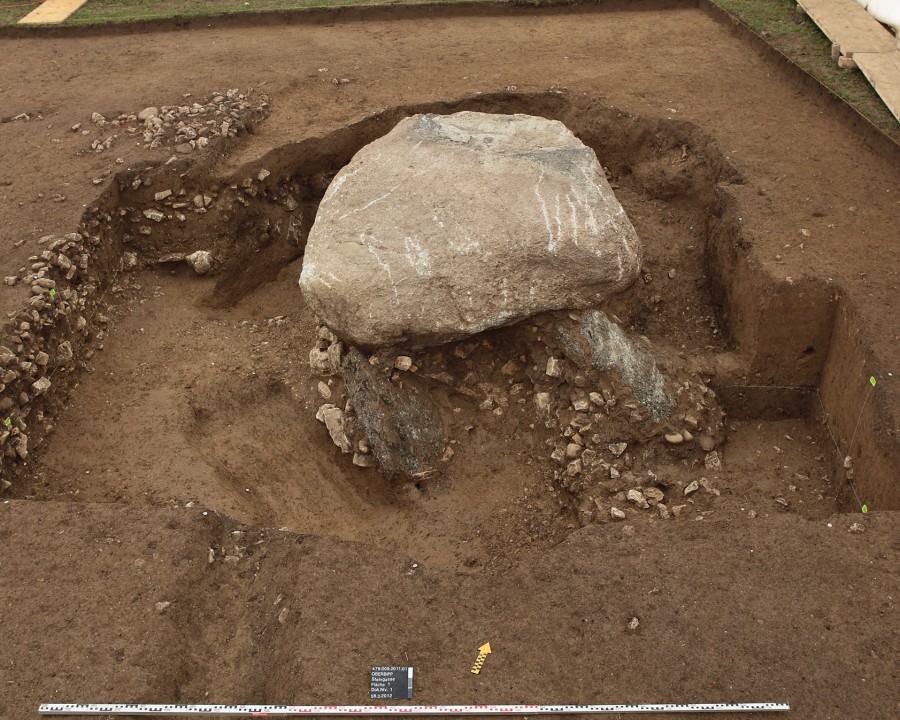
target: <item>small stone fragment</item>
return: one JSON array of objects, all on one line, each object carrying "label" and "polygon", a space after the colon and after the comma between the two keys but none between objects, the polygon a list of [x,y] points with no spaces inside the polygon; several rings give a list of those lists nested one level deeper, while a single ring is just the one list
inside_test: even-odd
[{"label": "small stone fragment", "polygon": [[343,347],[341,343],[336,342],[324,349],[318,348],[314,348],[310,351],[309,358],[310,365],[312,370],[319,374],[328,376],[338,374],[340,370]]},{"label": "small stone fragment", "polygon": [[350,453],[352,449],[350,442],[344,430],[344,411],[330,404],[326,404],[321,406],[315,417],[325,424],[333,442],[345,454]]},{"label": "small stone fragment", "polygon": [[675,432],[671,433],[665,433],[665,440],[671,444],[680,444],[684,442],[684,438],[681,432]]},{"label": "small stone fragment", "polygon": [[546,368],[545,372],[547,376],[554,377],[560,377],[562,373],[560,360],[552,356],[547,360]]},{"label": "small stone fragment", "polygon": [[656,505],[660,503],[665,499],[665,495],[660,489],[653,487],[647,487],[649,488],[644,488],[642,492],[644,497],[650,505]]},{"label": "small stone fragment", "polygon": [[184,259],[192,268],[196,274],[201,275],[208,273],[212,265],[212,255],[207,251],[199,250],[185,257]]},{"label": "small stone fragment", "polygon": [[377,466],[377,460],[371,453],[362,453],[356,452],[353,456],[353,465],[363,468],[372,468]]},{"label": "small stone fragment", "polygon": [[717,451],[710,451],[705,457],[704,462],[706,469],[713,470],[718,470],[722,468],[722,465],[720,457]]},{"label": "small stone fragment", "polygon": [[702,477],[699,482],[700,486],[704,488],[705,491],[716,496],[720,496],[721,494],[719,490],[715,488],[712,484],[707,478]]},{"label": "small stone fragment", "polygon": [[400,355],[396,357],[393,367],[401,371],[409,371],[413,364],[411,356]]},{"label": "small stone fragment", "polygon": [[578,457],[583,452],[583,447],[576,443],[572,442],[566,446],[566,457],[570,459],[574,459]]},{"label": "small stone fragment", "polygon": [[51,385],[51,381],[46,377],[42,377],[36,381],[31,385],[34,390],[36,395],[39,395],[45,392],[49,389]]},{"label": "small stone fragment", "polygon": [[15,440],[14,450],[19,459],[23,461],[27,460],[29,452],[28,449],[28,436],[22,432]]},{"label": "small stone fragment", "polygon": [[171,605],[171,601],[161,601],[156,603],[155,604],[155,608],[158,613],[164,613]]},{"label": "small stone fragment", "polygon": [[545,415],[549,414],[551,402],[551,397],[549,393],[545,392],[539,392],[534,394],[534,402],[537,409],[540,413]]},{"label": "small stone fragment", "polygon": [[614,443],[609,445],[608,448],[614,457],[618,458],[624,453],[627,448],[627,443],[621,442],[619,443]]},{"label": "small stone fragment", "polygon": [[617,520],[622,520],[626,519],[626,513],[623,511],[615,507],[610,507],[610,515],[612,519]]},{"label": "small stone fragment", "polygon": [[626,500],[643,509],[646,509],[650,506],[641,490],[635,488],[627,491],[626,496]]},{"label": "small stone fragment", "polygon": [[319,381],[317,387],[318,392],[323,398],[327,399],[331,399],[332,392],[329,386],[323,381]]},{"label": "small stone fragment", "polygon": [[715,440],[711,437],[707,435],[701,435],[698,440],[701,448],[706,452],[710,452],[715,449],[716,444]]},{"label": "small stone fragment", "polygon": [[849,527],[847,531],[853,534],[860,534],[865,532],[865,527],[861,524],[857,522],[853,522]]},{"label": "small stone fragment", "polygon": [[699,489],[699,485],[698,481],[694,480],[685,487],[683,493],[686,497],[694,493]]},{"label": "small stone fragment", "polygon": [[156,201],[161,201],[171,196],[172,195],[172,191],[168,189],[155,193],[154,197]]},{"label": "small stone fragment", "polygon": [[148,219],[152,220],[155,222],[160,222],[166,217],[163,213],[157,210],[153,209],[147,209],[143,211],[143,215]]},{"label": "small stone fragment", "polygon": [[640,623],[638,617],[634,617],[627,623],[627,630],[631,632],[638,630]]}]

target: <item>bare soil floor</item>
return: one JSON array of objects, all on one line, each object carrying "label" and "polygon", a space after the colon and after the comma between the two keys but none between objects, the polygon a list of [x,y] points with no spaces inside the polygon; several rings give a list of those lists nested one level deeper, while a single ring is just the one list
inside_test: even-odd
[{"label": "bare soil floor", "polygon": [[[415,665],[415,701],[427,703],[791,702],[791,718],[897,718],[900,657],[900,489],[884,468],[896,450],[900,345],[897,240],[900,187],[899,155],[836,117],[830,100],[792,82],[776,65],[703,10],[643,8],[637,11],[551,11],[374,19],[305,25],[226,27],[199,21],[184,29],[79,37],[0,39],[0,275],[15,275],[43,250],[37,239],[73,231],[90,205],[108,212],[97,271],[101,294],[76,369],[52,376],[60,396],[43,406],[26,462],[8,458],[13,483],[0,494],[0,718],[32,718],[40,702],[366,703],[371,664]],[[600,445],[626,439],[631,450],[617,462],[623,475],[649,472],[678,517],[627,506],[627,519],[611,522],[608,508],[625,486],[571,480],[549,457],[562,426],[535,421],[527,361],[509,378],[508,363],[540,352],[526,328],[487,334],[469,361],[483,394],[436,386],[454,452],[435,474],[405,485],[350,464],[314,417],[322,398],[308,361],[317,327],[297,288],[305,234],[325,185],[357,146],[407,112],[464,108],[558,116],[595,149],[647,249],[642,279],[610,308],[674,365],[685,364],[717,393],[726,417],[714,434],[722,466],[709,466],[700,450],[640,438],[612,411]],[[173,147],[150,148],[124,132],[102,153],[90,145],[111,135],[90,119],[191,101],[231,88],[270,99],[270,112],[246,133],[165,166]],[[187,217],[141,231],[142,209],[180,210],[155,192],[186,187]],[[202,279],[183,265],[157,264],[160,254],[213,250],[216,270]],[[779,293],[756,292],[750,279],[729,285],[726,258],[735,253]],[[15,313],[30,293],[20,281],[0,292],[0,309]],[[488,641],[494,650],[479,676],[468,672],[478,647]],[[267,231],[292,213],[301,220],[296,238]],[[209,192],[212,204],[198,214],[191,197]],[[438,360],[425,352],[416,358],[426,375]],[[824,338],[819,329],[821,307],[833,308]],[[134,252],[134,266],[119,272],[122,252]]]}]

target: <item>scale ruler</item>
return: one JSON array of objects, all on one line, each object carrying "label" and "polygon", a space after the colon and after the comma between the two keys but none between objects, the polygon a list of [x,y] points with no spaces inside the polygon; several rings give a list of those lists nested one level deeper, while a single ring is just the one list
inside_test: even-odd
[{"label": "scale ruler", "polygon": [[346,706],[237,705],[161,704],[42,704],[39,709],[39,715],[126,715],[183,716],[233,716],[252,717],[313,715],[324,716],[347,716],[415,715],[426,716],[457,715],[464,716],[493,715],[531,715],[657,713],[736,713],[781,712],[791,710],[787,703],[762,702],[758,703],[629,704],[585,705],[400,705],[391,706],[365,705]]}]

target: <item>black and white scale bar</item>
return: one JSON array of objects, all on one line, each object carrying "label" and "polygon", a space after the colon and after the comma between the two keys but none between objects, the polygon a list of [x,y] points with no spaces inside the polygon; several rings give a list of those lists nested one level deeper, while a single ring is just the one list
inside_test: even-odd
[{"label": "black and white scale bar", "polygon": [[791,710],[787,703],[762,702],[758,703],[628,704],[586,705],[412,705],[381,706],[375,705],[335,706],[247,705],[138,704],[42,704],[39,709],[39,715],[121,715],[128,716],[143,715],[166,716],[231,716],[252,717],[317,715],[322,716],[345,716],[349,715],[370,716],[392,715],[407,716],[413,715],[428,716],[456,715],[463,716],[498,715],[538,715],[640,713],[738,713],[781,712]]}]

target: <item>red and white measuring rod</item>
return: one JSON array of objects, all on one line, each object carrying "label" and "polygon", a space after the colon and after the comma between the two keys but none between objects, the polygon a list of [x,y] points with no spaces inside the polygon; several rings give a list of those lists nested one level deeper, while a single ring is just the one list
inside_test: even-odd
[{"label": "red and white measuring rod", "polygon": [[386,715],[405,716],[441,716],[446,715],[469,716],[503,715],[510,716],[541,715],[643,713],[748,713],[790,711],[788,703],[761,702],[757,703],[626,704],[588,705],[452,705],[332,706],[252,705],[235,704],[225,705],[173,704],[42,704],[39,709],[39,715],[114,715],[267,717],[274,716],[382,716]]}]

